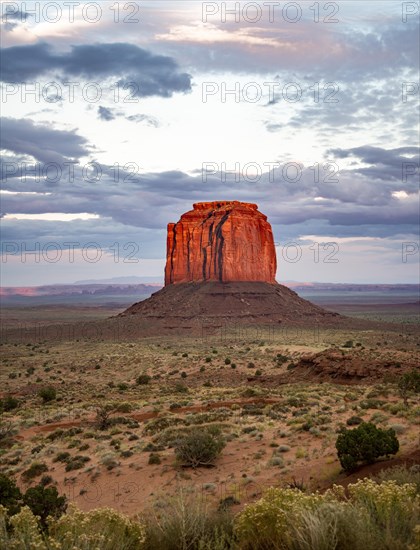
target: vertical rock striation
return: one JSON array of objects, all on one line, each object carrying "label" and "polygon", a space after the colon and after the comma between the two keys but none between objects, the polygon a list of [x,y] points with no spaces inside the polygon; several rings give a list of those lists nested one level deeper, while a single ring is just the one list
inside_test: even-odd
[{"label": "vertical rock striation", "polygon": [[276,265],[276,254],[271,226],[265,215],[259,212],[256,204],[233,201],[213,201],[193,204],[193,210],[182,215],[178,223],[168,223],[167,250],[167,258],[165,272],[165,285],[190,282],[215,281],[221,282],[252,281],[275,283]]}]

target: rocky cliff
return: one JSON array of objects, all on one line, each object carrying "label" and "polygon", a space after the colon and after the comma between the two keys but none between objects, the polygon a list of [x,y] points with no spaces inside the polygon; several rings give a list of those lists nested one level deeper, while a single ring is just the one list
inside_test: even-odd
[{"label": "rocky cliff", "polygon": [[168,224],[167,248],[167,259],[165,271],[165,285],[177,283],[213,281],[223,282],[246,281],[250,282],[254,281],[274,283],[276,271],[276,256],[272,231],[266,216],[259,212],[256,204],[233,201],[215,201],[194,204],[192,210],[182,215],[178,222]]}]

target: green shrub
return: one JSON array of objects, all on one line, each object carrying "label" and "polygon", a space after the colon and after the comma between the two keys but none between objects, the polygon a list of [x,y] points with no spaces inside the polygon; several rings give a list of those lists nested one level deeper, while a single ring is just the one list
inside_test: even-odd
[{"label": "green shrub", "polygon": [[399,443],[394,431],[391,429],[385,430],[378,428],[373,423],[362,423],[357,428],[350,430],[344,429],[338,436],[336,443],[336,448],[341,465],[345,471],[351,471],[355,469],[360,462],[373,463],[378,457],[397,453],[399,449]]},{"label": "green shrub", "polygon": [[354,425],[358,425],[362,423],[363,421],[363,419],[361,417],[357,416],[353,416],[349,418],[348,418],[346,422],[346,424],[350,426]]},{"label": "green shrub", "polygon": [[47,528],[47,517],[59,518],[67,509],[67,500],[65,496],[59,496],[56,487],[45,487],[39,484],[38,486],[29,488],[26,492],[23,498],[24,504],[30,508],[33,514],[39,518],[40,524],[43,531]]},{"label": "green shrub", "polygon": [[151,465],[157,465],[161,464],[161,459],[159,454],[155,453],[151,453],[148,460],[148,464]]},{"label": "green shrub", "polygon": [[48,471],[48,467],[45,463],[35,462],[29,467],[29,468],[22,473],[22,478],[26,481],[28,481],[36,477],[37,477],[43,473]]},{"label": "green shrub", "polygon": [[55,458],[54,457],[53,462],[58,462],[67,463],[71,456],[69,452],[65,451],[66,452],[61,452],[57,454]]},{"label": "green shrub", "polygon": [[182,437],[175,442],[175,453],[178,460],[183,466],[190,466],[194,468],[201,466],[211,466],[220,454],[225,445],[223,438],[219,435],[210,433],[206,430],[194,430]]},{"label": "green shrub", "polygon": [[9,515],[12,515],[18,513],[21,507],[23,495],[13,479],[4,474],[0,474],[0,505],[5,507]]},{"label": "green shrub", "polygon": [[269,489],[260,500],[247,506],[236,518],[235,525],[238,538],[238,547],[242,550],[366,550],[383,549],[404,550],[417,548],[416,543],[420,514],[419,499],[414,485],[410,484],[399,486],[393,481],[378,484],[368,478],[348,486],[348,498],[342,486],[335,486],[322,495],[318,494],[305,494],[296,489]]},{"label": "green shrub", "polygon": [[67,472],[80,469],[88,462],[91,460],[88,456],[77,455],[67,460],[65,470]]},{"label": "green shrub", "polygon": [[131,412],[133,407],[132,407],[131,403],[127,402],[121,402],[123,403],[119,403],[115,408],[116,412],[125,413],[129,413]]},{"label": "green shrub", "polygon": [[106,403],[108,404],[99,405],[96,410],[96,414],[95,423],[99,430],[106,430],[111,424],[111,416],[115,411],[115,406],[110,403]]},{"label": "green shrub", "polygon": [[175,384],[174,391],[177,393],[188,393],[188,386],[180,382],[179,382]]},{"label": "green shrub", "polygon": [[45,403],[50,402],[56,399],[56,389],[50,386],[48,387],[42,388],[38,391],[38,395],[41,399],[42,397],[43,403]]},{"label": "green shrub", "polygon": [[150,383],[151,378],[149,375],[145,374],[142,374],[137,377],[137,384],[140,385],[146,385]]},{"label": "green shrub", "polygon": [[68,550],[75,549],[92,550],[96,549],[107,550],[137,550],[142,549],[145,538],[145,530],[144,525],[135,520],[130,520],[126,516],[108,508],[98,509],[84,513],[71,504],[69,511],[58,519],[51,520],[47,534],[43,534],[35,516],[29,508],[25,507],[10,520],[13,530],[6,529],[6,519],[4,508],[0,508],[0,548],[49,550],[56,549]]},{"label": "green shrub", "polygon": [[224,362],[225,362],[226,366],[227,365],[231,364],[231,360],[230,358],[226,358]]},{"label": "green shrub", "polygon": [[398,382],[398,387],[400,394],[404,401],[404,405],[408,407],[408,398],[411,393],[420,393],[420,372],[413,370],[410,372],[406,373],[401,376]]},{"label": "green shrub", "polygon": [[19,400],[9,395],[4,398],[4,399],[0,400],[0,413],[4,411],[4,412],[8,412],[17,408],[18,408],[19,404]]},{"label": "green shrub", "polygon": [[261,499],[255,503],[248,505],[236,519],[236,531],[239,541],[239,548],[246,550],[284,549],[292,548],[293,527],[298,521],[300,515],[304,510],[312,509],[324,499],[321,495],[307,495],[296,489],[285,489],[269,488]]},{"label": "green shrub", "polygon": [[391,481],[395,481],[399,485],[411,484],[416,486],[417,494],[420,494],[420,465],[416,464],[411,466],[401,465],[394,466],[380,471],[375,477],[378,482]]}]

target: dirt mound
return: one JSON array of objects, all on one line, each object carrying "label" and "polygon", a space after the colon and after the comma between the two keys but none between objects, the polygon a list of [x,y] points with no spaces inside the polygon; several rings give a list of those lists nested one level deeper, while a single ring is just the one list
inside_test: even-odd
[{"label": "dirt mound", "polygon": [[381,379],[385,376],[398,376],[407,371],[418,367],[416,354],[408,352],[397,352],[393,350],[384,350],[372,351],[353,349],[344,351],[336,348],[331,348],[315,354],[311,354],[302,358],[290,372],[288,376],[290,381],[307,380],[331,381],[348,383]]},{"label": "dirt mound", "polygon": [[192,330],[201,327],[218,327],[223,324],[234,325],[263,325],[272,324],[277,325],[282,323],[299,326],[311,326],[319,324],[334,326],[345,318],[334,312],[325,310],[300,297],[293,291],[283,285],[260,282],[235,282],[229,283],[209,282],[169,285],[142,302],[138,302],[118,316],[124,318],[135,316],[156,326],[169,329],[187,328]]}]

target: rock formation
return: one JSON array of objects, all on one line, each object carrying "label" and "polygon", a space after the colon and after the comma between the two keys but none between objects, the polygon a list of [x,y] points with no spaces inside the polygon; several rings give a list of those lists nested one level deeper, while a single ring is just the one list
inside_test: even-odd
[{"label": "rock formation", "polygon": [[233,201],[216,201],[193,204],[194,209],[182,215],[178,223],[168,224],[167,257],[165,272],[165,287],[145,300],[134,304],[119,315],[137,330],[141,326],[142,334],[201,335],[242,325],[255,329],[259,326],[279,327],[284,325],[307,326],[313,329],[319,325],[336,327],[341,317],[336,313],[325,310],[301,298],[293,291],[275,281],[276,259],[272,230],[266,216],[259,212],[256,204]]},{"label": "rock formation", "polygon": [[182,215],[178,222],[168,224],[167,248],[167,259],[165,271],[165,285],[179,283],[213,281],[223,282],[252,281],[275,283],[276,265],[276,254],[271,226],[265,215],[259,212],[256,204],[233,201],[216,201],[193,204],[193,210]]}]

